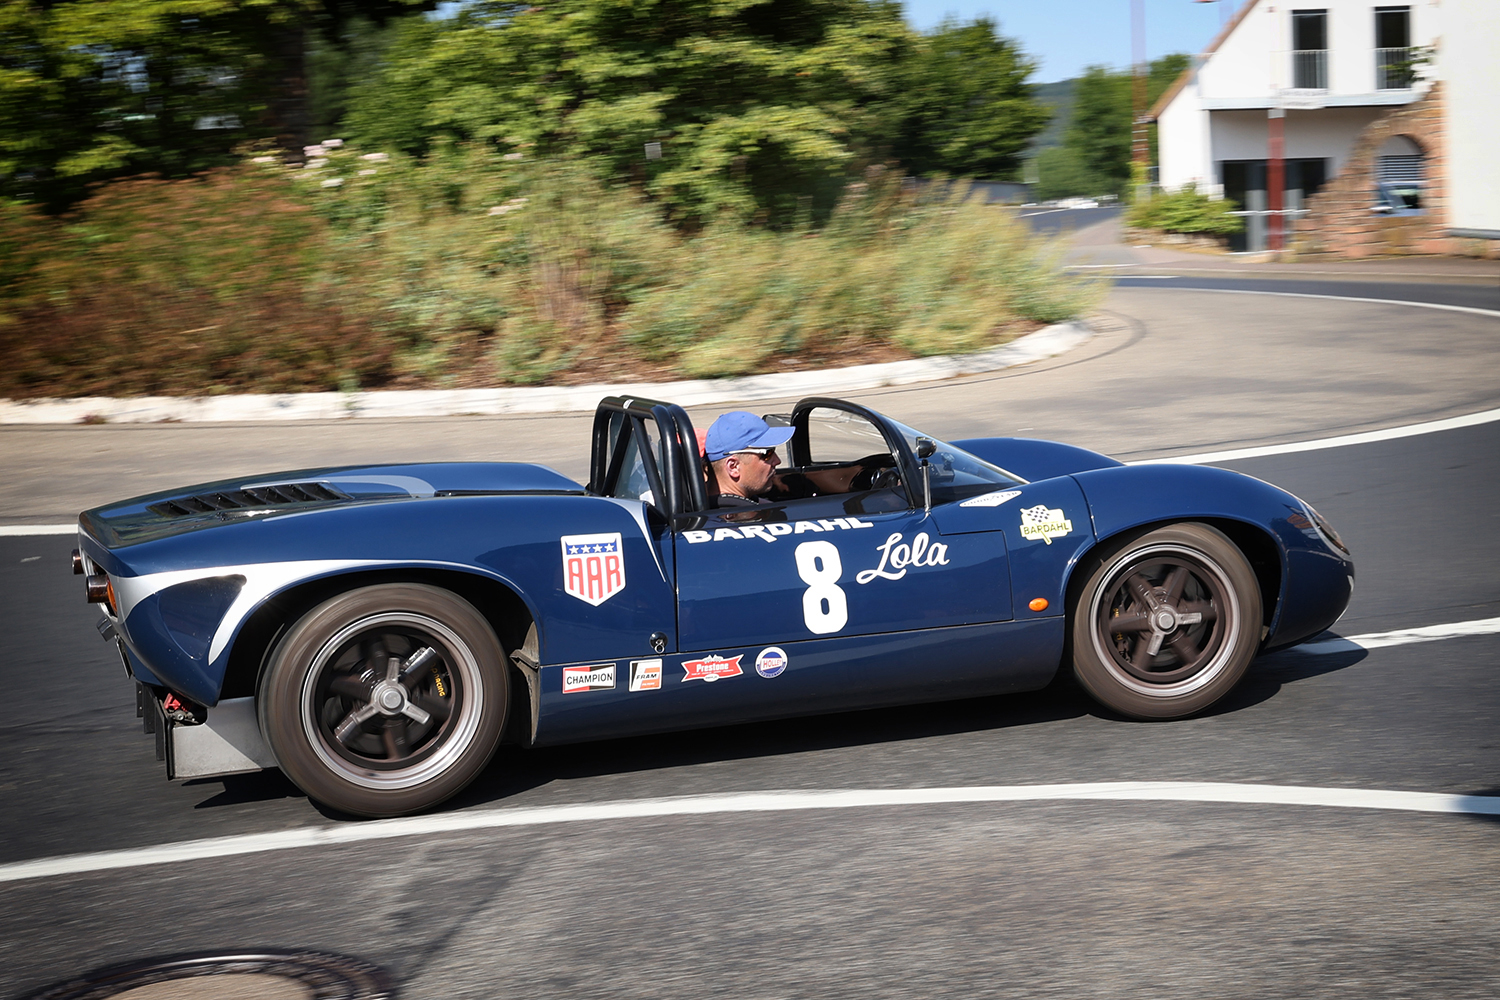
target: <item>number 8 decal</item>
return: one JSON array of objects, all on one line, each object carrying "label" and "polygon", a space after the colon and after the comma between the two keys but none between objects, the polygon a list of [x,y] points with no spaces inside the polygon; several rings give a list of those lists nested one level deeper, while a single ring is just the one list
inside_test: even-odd
[{"label": "number 8 decal", "polygon": [[796,546],[795,557],[799,576],[808,587],[803,596],[804,623],[812,633],[819,634],[836,633],[846,626],[848,618],[846,594],[838,585],[842,570],[840,554],[836,546],[828,541],[809,541]]}]

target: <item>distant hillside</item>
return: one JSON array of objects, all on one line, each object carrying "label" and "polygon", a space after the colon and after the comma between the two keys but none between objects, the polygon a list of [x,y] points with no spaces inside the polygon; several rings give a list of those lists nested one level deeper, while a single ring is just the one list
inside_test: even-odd
[{"label": "distant hillside", "polygon": [[1069,79],[1061,81],[1037,85],[1035,92],[1037,99],[1053,110],[1053,118],[1046,128],[1033,139],[1031,146],[1031,156],[1043,149],[1061,146],[1063,142],[1063,136],[1072,112],[1076,79]]}]

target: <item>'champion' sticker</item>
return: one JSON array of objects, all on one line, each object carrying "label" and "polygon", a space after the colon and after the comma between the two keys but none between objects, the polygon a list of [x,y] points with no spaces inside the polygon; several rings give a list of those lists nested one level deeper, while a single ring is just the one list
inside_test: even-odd
[{"label": "'champion' sticker", "polygon": [[578,667],[563,667],[562,690],[564,694],[586,691],[611,690],[615,688],[615,663]]}]

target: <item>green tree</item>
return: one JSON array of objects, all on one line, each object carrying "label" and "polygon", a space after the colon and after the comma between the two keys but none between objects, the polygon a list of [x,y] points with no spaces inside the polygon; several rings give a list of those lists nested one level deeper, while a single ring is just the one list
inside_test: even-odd
[{"label": "green tree", "polygon": [[1091,197],[1110,192],[1110,184],[1102,180],[1085,166],[1075,152],[1067,147],[1051,147],[1040,152],[1036,158],[1037,179],[1033,192],[1035,198],[1039,200],[1052,200],[1071,197]]},{"label": "green tree", "polygon": [[[350,133],[364,144],[422,155],[442,140],[485,143],[512,154],[584,157],[606,176],[628,178],[684,216],[707,218],[721,211],[772,222],[790,221],[810,207],[830,207],[842,182],[894,127],[891,100],[896,62],[913,40],[897,3],[887,0],[558,0],[540,7],[477,3],[447,21],[402,23],[379,72],[354,92],[347,121]],[[659,144],[660,158],[647,157],[646,144]]]},{"label": "green tree", "polygon": [[1012,40],[997,35],[995,22],[983,17],[965,25],[949,19],[921,38],[903,64],[901,97],[902,126],[895,153],[906,168],[921,174],[937,173],[1006,180],[1014,176],[1030,140],[1047,125],[1051,113],[1036,99],[1033,86],[1027,80],[1036,67]]},{"label": "green tree", "polygon": [[143,171],[179,176],[228,162],[235,146],[251,139],[272,138],[291,151],[308,142],[306,46],[318,32],[337,41],[345,23],[356,17],[382,20],[422,5],[417,0],[0,0],[0,194],[40,202],[58,210],[80,197],[91,182]]},{"label": "green tree", "polygon": [[[1063,143],[1082,164],[1114,193],[1123,193],[1129,182],[1134,115],[1132,74],[1093,65],[1077,80],[1072,118]],[[1147,81],[1147,106],[1153,103],[1189,64],[1191,58],[1183,54],[1171,54],[1152,61]],[[1150,135],[1154,150],[1155,130],[1153,125]]]}]

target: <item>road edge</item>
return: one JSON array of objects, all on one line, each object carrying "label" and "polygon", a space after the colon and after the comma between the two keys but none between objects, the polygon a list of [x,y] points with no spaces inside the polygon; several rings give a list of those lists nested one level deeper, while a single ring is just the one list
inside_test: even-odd
[{"label": "road edge", "polygon": [[68,399],[0,400],[0,424],[154,423],[161,422],[257,422],[261,421],[569,413],[592,412],[604,395],[624,395],[667,400],[685,406],[780,398],[811,393],[825,394],[934,381],[1016,367],[1066,353],[1090,339],[1094,331],[1083,321],[1075,320],[1054,324],[987,351],[831,369],[661,383],[613,383],[559,387],[264,394],[197,397],[85,397]]}]

